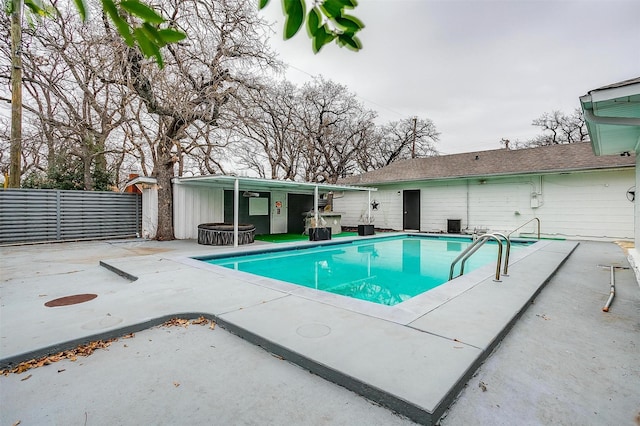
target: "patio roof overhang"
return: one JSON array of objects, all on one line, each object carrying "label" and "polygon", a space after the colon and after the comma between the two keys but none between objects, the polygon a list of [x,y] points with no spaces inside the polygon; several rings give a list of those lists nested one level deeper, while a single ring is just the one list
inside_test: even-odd
[{"label": "patio roof overhang", "polygon": [[316,183],[298,182],[245,177],[240,177],[224,175],[211,175],[209,176],[183,177],[177,177],[173,179],[173,183],[180,185],[191,185],[213,187],[227,189],[233,189],[237,181],[242,190],[263,191],[267,192],[276,190],[304,194],[313,194],[317,191],[324,192],[353,191],[377,191],[377,188],[371,187],[363,187],[347,185]]},{"label": "patio roof overhang", "polygon": [[225,175],[211,175],[209,176],[183,177],[173,178],[172,183],[178,185],[203,186],[211,188],[233,189],[234,193],[234,221],[233,225],[234,231],[234,247],[238,247],[238,219],[240,192],[240,188],[244,191],[262,191],[267,192],[274,191],[285,191],[290,193],[307,194],[313,194],[314,198],[314,203],[315,223],[318,223],[318,216],[319,212],[318,201],[320,192],[355,191],[367,191],[369,200],[368,205],[369,210],[368,215],[371,216],[371,191],[377,191],[377,188],[371,187],[361,187],[345,185],[313,183],[273,180],[257,178],[229,176]]},{"label": "patio roof overhang", "polygon": [[640,77],[624,81],[593,90],[580,98],[581,105],[595,155],[618,155],[630,152],[637,152],[640,148]]}]

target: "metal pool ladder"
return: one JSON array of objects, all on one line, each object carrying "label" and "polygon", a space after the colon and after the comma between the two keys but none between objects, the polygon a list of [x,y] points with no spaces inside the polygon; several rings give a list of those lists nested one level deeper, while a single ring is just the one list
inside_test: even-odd
[{"label": "metal pool ladder", "polygon": [[458,276],[464,275],[464,267],[467,260],[472,255],[483,245],[488,241],[492,239],[498,243],[498,251],[496,273],[494,281],[500,282],[500,273],[503,247],[502,242],[499,237],[505,239],[507,243],[507,250],[510,250],[510,242],[508,238],[502,234],[498,233],[493,233],[489,234],[483,234],[469,246],[451,263],[450,270],[449,280],[453,279],[455,265],[460,261],[460,272]]},{"label": "metal pool ladder", "polygon": [[449,280],[453,279],[454,269],[455,265],[461,260],[459,276],[463,275],[465,262],[472,255],[484,244],[491,239],[494,239],[498,244],[498,255],[496,273],[494,281],[500,282],[500,273],[502,258],[502,244],[501,237],[506,243],[506,248],[503,276],[508,276],[508,269],[511,245],[510,236],[515,232],[533,221],[537,221],[537,239],[540,240],[540,219],[535,217],[515,229],[505,236],[504,234],[495,232],[482,235],[477,239],[466,249],[451,263]]}]

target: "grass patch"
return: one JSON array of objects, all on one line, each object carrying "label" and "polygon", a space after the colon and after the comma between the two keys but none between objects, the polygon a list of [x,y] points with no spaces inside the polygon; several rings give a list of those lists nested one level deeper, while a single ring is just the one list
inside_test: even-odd
[{"label": "grass patch", "polygon": [[[310,236],[301,234],[293,233],[286,233],[288,234],[256,235],[255,240],[274,243],[282,243],[302,241],[308,241]],[[343,232],[339,234],[333,235],[332,234],[332,238],[350,237],[357,236],[357,232]]]}]

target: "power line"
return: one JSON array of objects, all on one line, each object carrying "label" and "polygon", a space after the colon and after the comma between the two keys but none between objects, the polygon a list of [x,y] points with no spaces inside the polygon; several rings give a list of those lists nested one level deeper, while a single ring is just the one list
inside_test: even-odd
[{"label": "power line", "polygon": [[[397,115],[404,118],[406,115],[399,112],[383,105],[369,99],[363,97],[355,93],[355,96],[363,101],[375,105],[380,108],[384,109]],[[321,76],[312,74],[302,69],[287,62],[284,63],[289,67],[309,76],[314,79],[317,79]]]}]

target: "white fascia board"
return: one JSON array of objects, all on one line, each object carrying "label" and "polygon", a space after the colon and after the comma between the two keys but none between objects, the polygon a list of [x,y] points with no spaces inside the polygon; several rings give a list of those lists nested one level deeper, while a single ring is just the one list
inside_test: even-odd
[{"label": "white fascia board", "polygon": [[599,90],[594,90],[589,93],[591,102],[598,102],[612,100],[631,96],[640,94],[640,83],[636,83],[629,85],[607,89]]}]

